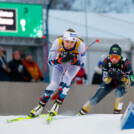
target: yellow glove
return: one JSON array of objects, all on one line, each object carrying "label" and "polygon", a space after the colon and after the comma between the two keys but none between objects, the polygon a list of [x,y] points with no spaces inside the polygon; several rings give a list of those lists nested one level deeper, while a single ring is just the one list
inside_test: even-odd
[{"label": "yellow glove", "polygon": [[125,77],[124,76],[121,80],[125,85],[129,85],[130,87],[130,79]]},{"label": "yellow glove", "polygon": [[130,79],[125,77],[124,76],[121,80],[124,84],[124,86],[126,90],[126,92],[130,90]]},{"label": "yellow glove", "polygon": [[112,79],[108,77],[104,78],[103,81],[107,84],[109,84],[110,83]]}]

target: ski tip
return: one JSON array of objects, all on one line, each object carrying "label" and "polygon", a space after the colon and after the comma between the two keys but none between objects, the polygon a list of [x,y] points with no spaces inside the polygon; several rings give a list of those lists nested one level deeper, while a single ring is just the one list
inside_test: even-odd
[{"label": "ski tip", "polygon": [[6,123],[12,123],[10,120],[6,120]]},{"label": "ski tip", "polygon": [[41,114],[41,115],[33,117],[28,115],[24,117],[20,117],[12,119],[7,120],[7,123],[11,123],[19,121],[33,119],[39,117],[45,117],[50,115],[48,114]]},{"label": "ski tip", "polygon": [[18,117],[20,118],[16,118],[8,120],[6,121],[9,123],[20,121],[25,119],[22,117]]},{"label": "ski tip", "polygon": [[49,116],[46,120],[47,124],[48,124],[52,121],[53,117],[54,116]]}]

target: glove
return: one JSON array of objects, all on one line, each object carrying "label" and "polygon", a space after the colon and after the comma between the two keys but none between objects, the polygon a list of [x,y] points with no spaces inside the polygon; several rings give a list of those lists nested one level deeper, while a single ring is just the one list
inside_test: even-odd
[{"label": "glove", "polygon": [[57,60],[58,64],[60,64],[65,63],[69,61],[69,58],[66,56],[64,56],[64,57],[60,54]]},{"label": "glove", "polygon": [[50,60],[49,59],[48,64],[53,66],[61,63],[58,62],[58,60]]},{"label": "glove", "polygon": [[81,67],[85,64],[82,63],[81,65],[80,61],[75,62],[77,63],[71,63],[71,65],[81,66]]},{"label": "glove", "polygon": [[125,84],[123,85],[125,88],[125,90],[127,93],[130,89],[130,79],[125,77],[124,77],[120,80]]},{"label": "glove", "polygon": [[73,54],[73,53],[68,52],[67,54],[62,56],[61,54],[59,55],[58,62],[59,64],[69,62],[72,64],[75,64],[77,60],[76,56],[75,58]]},{"label": "glove", "polygon": [[112,78],[107,77],[102,80],[107,84],[109,84],[112,80]]},{"label": "glove", "polygon": [[74,56],[70,61],[70,63],[74,65],[75,63],[76,65],[77,60],[76,56],[75,58]]},{"label": "glove", "polygon": [[20,72],[20,74],[23,70],[23,65],[19,65],[18,68],[18,72]]},{"label": "glove", "polygon": [[77,55],[73,53],[68,53],[67,56],[70,60],[68,61],[72,64],[75,64],[77,61]]},{"label": "glove", "polygon": [[53,66],[59,64],[66,63],[67,62],[66,58],[63,58],[60,54],[58,58],[59,59],[54,60],[50,60],[49,59],[48,64]]},{"label": "glove", "polygon": [[130,87],[130,79],[125,77],[124,76],[121,80],[125,85],[129,85]]},{"label": "glove", "polygon": [[134,75],[132,75],[134,74],[130,75],[130,83],[131,81],[130,86],[134,86]]}]

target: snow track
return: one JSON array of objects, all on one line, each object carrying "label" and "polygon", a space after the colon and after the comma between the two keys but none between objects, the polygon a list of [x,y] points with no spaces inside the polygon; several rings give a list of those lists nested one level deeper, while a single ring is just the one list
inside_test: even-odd
[{"label": "snow track", "polygon": [[7,119],[10,119],[18,117],[19,116],[0,116],[0,133],[3,134],[43,134],[41,133],[48,134],[91,134],[134,134],[134,129],[128,130],[121,130],[120,127],[120,123],[121,115],[103,114],[91,114],[89,115],[76,117],[72,116],[61,116],[63,115],[58,116],[49,124],[47,124],[45,120],[46,118],[46,117],[27,120],[11,123],[6,123]]}]

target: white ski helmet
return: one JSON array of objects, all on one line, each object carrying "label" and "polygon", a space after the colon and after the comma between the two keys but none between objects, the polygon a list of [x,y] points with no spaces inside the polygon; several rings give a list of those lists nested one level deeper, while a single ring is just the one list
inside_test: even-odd
[{"label": "white ski helmet", "polygon": [[78,37],[76,32],[73,32],[65,31],[63,37],[64,40],[74,41],[78,41],[77,37]]}]

